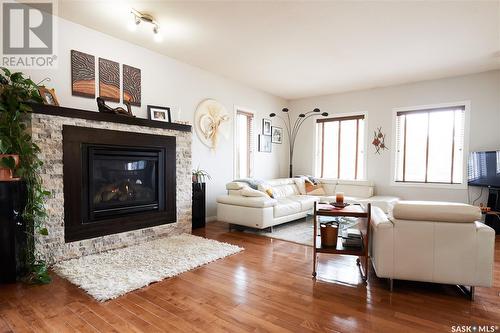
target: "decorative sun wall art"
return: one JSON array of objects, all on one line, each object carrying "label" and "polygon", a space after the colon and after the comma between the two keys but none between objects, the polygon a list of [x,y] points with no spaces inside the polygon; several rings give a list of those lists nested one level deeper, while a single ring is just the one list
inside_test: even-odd
[{"label": "decorative sun wall art", "polygon": [[216,150],[221,134],[226,139],[229,137],[230,117],[223,105],[217,101],[212,99],[206,99],[201,102],[196,109],[194,123],[195,130],[201,142],[211,149]]}]

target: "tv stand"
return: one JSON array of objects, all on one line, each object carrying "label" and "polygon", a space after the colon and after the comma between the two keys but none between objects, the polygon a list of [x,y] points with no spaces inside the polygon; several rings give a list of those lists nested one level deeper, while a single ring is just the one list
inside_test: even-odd
[{"label": "tv stand", "polygon": [[485,224],[493,228],[496,234],[500,234],[500,188],[489,187],[489,192],[488,197],[487,206],[491,208],[491,212],[487,213],[485,217]]}]

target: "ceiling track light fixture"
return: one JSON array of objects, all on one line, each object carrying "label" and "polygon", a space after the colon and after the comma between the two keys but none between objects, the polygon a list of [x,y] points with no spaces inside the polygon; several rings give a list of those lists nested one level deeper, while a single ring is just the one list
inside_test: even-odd
[{"label": "ceiling track light fixture", "polygon": [[135,26],[137,26],[142,22],[148,23],[152,25],[153,29],[153,32],[155,36],[155,40],[160,41],[161,37],[159,33],[159,25],[152,15],[146,13],[142,13],[134,9],[131,9],[131,13],[133,16],[133,22]]}]

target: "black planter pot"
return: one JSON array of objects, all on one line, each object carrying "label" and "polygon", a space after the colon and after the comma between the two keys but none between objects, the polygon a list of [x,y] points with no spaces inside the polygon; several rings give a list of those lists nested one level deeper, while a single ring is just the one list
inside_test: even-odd
[{"label": "black planter pot", "polygon": [[192,183],[192,229],[201,228],[205,227],[206,213],[206,201],[205,197],[206,183]]}]

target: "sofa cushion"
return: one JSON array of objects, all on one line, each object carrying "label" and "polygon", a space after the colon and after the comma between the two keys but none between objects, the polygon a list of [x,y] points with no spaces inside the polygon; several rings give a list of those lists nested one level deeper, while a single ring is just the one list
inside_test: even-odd
[{"label": "sofa cushion", "polygon": [[306,194],[309,195],[318,195],[316,196],[326,195],[326,193],[322,185],[323,184],[314,185],[309,182],[306,182],[305,185]]},{"label": "sofa cushion", "polygon": [[[356,197],[344,196],[344,202],[352,204],[357,203],[359,203],[360,199]],[[336,196],[334,195],[332,196],[321,196],[320,199],[321,202],[329,202],[327,203],[335,202],[336,200]]]},{"label": "sofa cushion", "polygon": [[301,207],[301,211],[305,211],[313,209],[314,203],[314,202],[319,200],[319,197],[315,196],[299,195],[294,195],[296,196],[291,196],[286,198],[300,203]]},{"label": "sofa cushion", "polygon": [[287,198],[279,198],[278,200],[277,198],[277,203],[274,207],[274,216],[275,218],[279,217],[286,216],[298,213],[302,211],[300,203]]},{"label": "sofa cushion", "polygon": [[296,177],[298,178],[294,178],[294,182],[297,187],[298,190],[301,195],[305,195],[306,193],[305,183],[305,179],[302,177]]},{"label": "sofa cushion", "polygon": [[342,192],[347,196],[357,197],[362,198],[368,198],[372,196],[373,196],[373,187],[365,185],[360,185],[344,184],[339,182],[339,183],[336,187],[335,191],[338,192]]},{"label": "sofa cushion", "polygon": [[276,178],[278,179],[274,179],[264,182],[272,187],[275,187],[285,185],[290,185],[294,184],[294,179],[292,178]]},{"label": "sofa cushion", "polygon": [[473,222],[481,219],[481,213],[479,207],[461,203],[430,201],[399,201],[394,206],[392,215],[395,219],[402,220],[426,221],[447,222]]},{"label": "sofa cushion", "polygon": [[339,185],[349,185],[362,186],[373,187],[374,185],[375,184],[371,181],[367,180],[341,180],[339,179],[337,183]]},{"label": "sofa cushion", "polygon": [[239,195],[225,195],[217,197],[217,202],[223,204],[227,204],[237,206],[251,207],[258,208],[263,208],[275,206],[278,202],[276,200],[268,197],[246,197]]},{"label": "sofa cushion", "polygon": [[246,183],[233,181],[226,184],[226,189],[229,190],[239,190],[245,188],[249,188],[249,185],[247,184]]},{"label": "sofa cushion", "polygon": [[323,185],[323,188],[328,196],[330,196],[335,195],[336,191],[337,182],[339,182],[335,179],[323,179],[319,182]]},{"label": "sofa cushion", "polygon": [[399,201],[399,197],[387,196],[375,196],[365,199],[358,199],[359,203],[364,203],[362,204],[371,203],[373,207],[378,207],[382,209],[386,214],[390,212],[393,208],[395,203]]},{"label": "sofa cushion", "polygon": [[269,197],[269,195],[261,191],[250,188],[244,188],[240,190],[240,194],[243,196],[248,197]]},{"label": "sofa cushion", "polygon": [[259,190],[263,191],[263,188],[265,192],[268,188],[272,189],[273,198],[284,198],[292,195],[296,195],[300,194],[300,193],[295,183],[293,178],[284,178],[282,179],[278,179],[270,180],[265,185],[264,183],[262,189],[259,185]]}]

